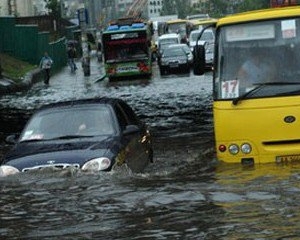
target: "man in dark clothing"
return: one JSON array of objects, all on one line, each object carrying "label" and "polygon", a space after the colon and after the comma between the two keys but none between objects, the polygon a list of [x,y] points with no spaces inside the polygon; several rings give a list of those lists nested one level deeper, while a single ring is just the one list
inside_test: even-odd
[{"label": "man in dark clothing", "polygon": [[76,56],[76,50],[74,46],[69,46],[68,49],[67,53],[68,55],[68,63],[71,69],[71,72],[74,72],[77,68],[77,67],[74,60],[75,60]]}]

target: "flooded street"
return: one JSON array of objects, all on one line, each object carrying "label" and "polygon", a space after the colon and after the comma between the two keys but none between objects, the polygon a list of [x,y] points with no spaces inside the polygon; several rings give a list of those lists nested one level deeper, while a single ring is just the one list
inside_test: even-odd
[{"label": "flooded street", "polygon": [[[50,79],[50,86],[46,87],[41,83],[36,84],[30,91],[0,97],[1,117],[0,124],[1,147],[0,154],[4,154],[8,147],[2,139],[11,133],[20,131],[33,111],[43,104],[64,100],[105,96],[122,98],[132,106],[143,121],[150,125],[154,138],[154,163],[148,166],[144,174],[132,174],[129,169],[122,168],[110,173],[101,173],[97,175],[86,175],[80,172],[42,172],[34,174],[26,173],[0,179],[0,239],[213,239],[299,239],[300,233],[300,165],[295,164],[285,165],[265,164],[249,168],[236,164],[223,164],[216,161],[214,155],[213,123],[212,114],[212,78],[209,72],[204,76],[185,75],[181,76],[172,75],[161,78],[155,65],[152,79],[109,83],[106,79],[99,81],[96,76],[83,77],[78,73],[71,75],[68,70],[63,74],[57,74]],[[92,72],[101,71],[97,65]]]}]

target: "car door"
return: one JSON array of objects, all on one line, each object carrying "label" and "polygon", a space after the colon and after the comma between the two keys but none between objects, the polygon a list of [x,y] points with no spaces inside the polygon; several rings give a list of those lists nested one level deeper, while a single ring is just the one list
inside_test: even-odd
[{"label": "car door", "polygon": [[[123,102],[119,102],[116,106],[117,117],[121,128],[122,133],[121,134],[122,142],[125,143],[125,154],[126,152],[125,160],[132,171],[139,172],[143,170],[148,163],[149,162],[149,158],[147,153],[148,145],[147,141],[145,137],[146,132],[144,127],[138,119],[133,111],[127,104]],[[124,130],[126,133],[126,128],[133,125],[138,126],[139,130],[124,134]]]}]

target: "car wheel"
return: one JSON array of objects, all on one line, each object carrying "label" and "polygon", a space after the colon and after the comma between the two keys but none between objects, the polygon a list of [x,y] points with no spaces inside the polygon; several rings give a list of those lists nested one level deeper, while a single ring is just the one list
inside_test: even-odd
[{"label": "car wheel", "polygon": [[185,70],[186,73],[190,73],[190,67],[188,65]]},{"label": "car wheel", "polygon": [[161,67],[160,69],[160,73],[161,75],[165,75],[166,74],[166,70],[165,69]]}]

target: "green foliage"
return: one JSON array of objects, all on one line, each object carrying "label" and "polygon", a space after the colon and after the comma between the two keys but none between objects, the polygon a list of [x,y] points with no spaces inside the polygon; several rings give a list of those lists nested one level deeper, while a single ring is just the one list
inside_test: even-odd
[{"label": "green foliage", "polygon": [[229,4],[227,0],[211,0],[210,3],[210,15],[218,18],[223,16],[227,14],[229,9]]},{"label": "green foliage", "polygon": [[0,53],[0,58],[2,71],[2,75],[12,80],[14,80],[17,82],[27,73],[31,70],[32,70],[38,67],[36,66],[35,66],[21,60],[19,60],[13,57],[6,54]]},{"label": "green foliage", "polygon": [[[209,13],[210,16],[218,18],[230,14],[248,11],[256,10],[270,7],[270,0],[247,0],[239,1],[217,0],[211,0],[204,4],[194,4],[196,5],[191,7],[187,4],[187,0],[164,0],[162,10],[162,15],[169,15],[176,14],[180,18],[184,18],[188,15],[199,13]],[[300,0],[296,2],[300,4]]]},{"label": "green foliage", "polygon": [[60,1],[56,0],[44,0],[46,4],[46,8],[49,10],[50,14],[51,15],[55,17],[59,17],[61,16],[61,12]]},{"label": "green foliage", "polygon": [[269,8],[270,6],[270,1],[268,0],[244,0],[244,1],[240,3],[237,7],[237,12],[241,12],[255,10],[266,8]]},{"label": "green foliage", "polygon": [[162,15],[172,15],[177,14],[177,10],[173,0],[164,0],[163,3],[161,14]]}]

